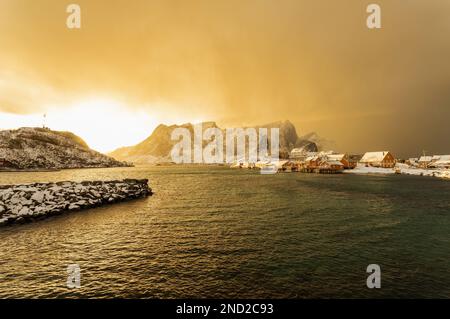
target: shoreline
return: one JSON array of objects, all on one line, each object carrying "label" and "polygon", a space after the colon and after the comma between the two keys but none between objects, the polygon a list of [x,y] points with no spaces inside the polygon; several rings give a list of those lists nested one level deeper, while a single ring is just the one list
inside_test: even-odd
[{"label": "shoreline", "polygon": [[148,179],[124,179],[122,180],[74,182],[70,181],[9,185],[0,185],[0,227],[2,226],[39,220],[47,217],[62,214],[71,211],[77,211],[149,196],[153,194],[152,190],[148,185]]},{"label": "shoreline", "polygon": [[404,166],[397,166],[393,168],[362,167],[357,167],[352,170],[345,170],[344,173],[349,174],[353,174],[364,175],[369,174],[373,175],[377,174],[392,175],[390,174],[401,175],[419,176],[428,177],[434,177],[444,179],[450,179],[450,170],[446,169],[432,169],[416,168]]},{"label": "shoreline", "polygon": [[[341,172],[342,174],[363,175],[409,175],[413,176],[436,177],[436,178],[450,180],[450,169],[426,169],[402,165],[389,168],[358,166],[352,169],[346,169]],[[164,163],[149,163],[143,164],[137,164],[126,166],[98,167],[84,167],[45,169],[16,169],[6,170],[0,168],[0,173],[22,173],[59,172],[69,170],[98,169],[121,168],[146,167],[186,167],[184,168],[199,167],[207,168],[214,167],[219,167],[234,168],[225,164],[186,164]],[[299,171],[293,171],[288,170],[284,171],[280,171],[279,173],[306,173]],[[250,168],[243,167],[238,170],[252,170],[257,168]]]},{"label": "shoreline", "polygon": [[15,173],[26,172],[57,172],[63,170],[61,169],[10,169],[12,170],[6,169],[0,169],[0,173],[7,173],[11,172]]},{"label": "shoreline", "polygon": [[39,168],[19,169],[10,169],[0,168],[0,173],[5,173],[12,172],[16,173],[27,172],[57,172],[65,170],[69,170],[88,169],[99,169],[106,168],[104,169],[111,168],[128,168],[135,167],[135,165],[129,165],[127,166],[111,166],[105,167],[101,166],[87,167],[77,167],[57,168]]}]

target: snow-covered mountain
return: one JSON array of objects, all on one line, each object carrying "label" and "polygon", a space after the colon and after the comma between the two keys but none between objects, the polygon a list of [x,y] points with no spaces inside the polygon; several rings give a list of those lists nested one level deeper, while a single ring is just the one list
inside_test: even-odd
[{"label": "snow-covered mountain", "polygon": [[[120,148],[108,154],[118,159],[136,163],[172,162],[170,153],[173,147],[178,141],[171,141],[171,132],[176,128],[187,128],[193,137],[194,124],[188,123],[181,125],[168,125],[160,124],[147,139],[134,146]],[[286,158],[292,149],[298,147],[304,147],[311,151],[317,151],[318,145],[313,141],[298,137],[295,126],[289,121],[280,121],[276,122],[257,126],[253,128],[279,128],[280,152],[280,157]],[[210,128],[219,128],[215,122],[204,122],[202,125],[203,130]],[[209,142],[204,141],[204,146]]]},{"label": "snow-covered mountain", "polygon": [[54,131],[44,128],[22,128],[15,130],[6,130],[0,131],[0,169],[54,169],[77,168],[108,167],[127,166],[128,164],[118,161],[113,158],[92,150],[88,146],[81,138],[70,132],[64,132]]}]

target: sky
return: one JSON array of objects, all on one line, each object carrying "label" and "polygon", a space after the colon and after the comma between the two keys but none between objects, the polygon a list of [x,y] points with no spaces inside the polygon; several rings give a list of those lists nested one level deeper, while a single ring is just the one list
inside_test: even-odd
[{"label": "sky", "polygon": [[[374,1],[354,0],[341,1],[329,0],[132,0],[74,0],[70,2],[55,0],[0,0],[0,129],[43,125],[43,113],[47,114],[45,122],[51,129],[68,130],[80,135],[93,149],[109,151],[121,146],[132,145],[146,138],[159,123],[169,124],[215,120],[221,128],[257,125],[287,119],[294,123],[300,136],[313,131],[333,142],[337,151],[356,153],[368,151],[389,150],[399,157],[419,155],[424,151],[430,154],[450,154],[450,1],[437,0],[375,1],[381,8],[382,29],[368,29],[366,7]],[[81,8],[81,29],[67,29],[66,5],[77,2]]]}]

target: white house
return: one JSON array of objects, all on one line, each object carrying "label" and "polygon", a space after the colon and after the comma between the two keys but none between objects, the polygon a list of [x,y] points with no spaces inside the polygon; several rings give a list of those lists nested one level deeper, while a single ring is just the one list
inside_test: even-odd
[{"label": "white house", "polygon": [[418,161],[419,166],[423,167],[424,168],[428,167],[428,165],[432,162],[433,158],[433,156],[421,156]]},{"label": "white house", "polygon": [[290,158],[300,158],[304,157],[306,152],[305,151],[303,148],[295,148],[291,150],[290,154]]},{"label": "white house", "polygon": [[430,166],[436,167],[439,168],[450,168],[450,155],[437,155],[436,158],[436,160],[431,163]]},{"label": "white house", "polygon": [[307,151],[303,148],[295,148],[291,150],[289,157],[291,159],[298,160],[304,161],[307,157],[316,155],[317,153],[318,152],[313,152]]},{"label": "white house", "polygon": [[345,153],[343,154],[336,154],[326,155],[326,159],[332,161],[336,161],[342,163],[345,169],[353,168],[356,166],[356,162],[354,161],[350,161],[349,155]]}]

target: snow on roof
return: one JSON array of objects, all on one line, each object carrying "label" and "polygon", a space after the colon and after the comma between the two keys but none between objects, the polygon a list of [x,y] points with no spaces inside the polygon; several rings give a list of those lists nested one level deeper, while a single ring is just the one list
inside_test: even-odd
[{"label": "snow on roof", "polygon": [[431,162],[433,157],[431,156],[422,156],[419,158],[419,162]]},{"label": "snow on roof", "polygon": [[383,161],[386,156],[389,152],[390,151],[381,151],[379,152],[366,152],[360,161],[363,162],[378,162]]},{"label": "snow on roof", "polygon": [[345,156],[345,154],[330,154],[332,155],[327,155],[327,158],[330,160],[341,161]]},{"label": "snow on roof", "polygon": [[433,158],[433,160],[440,160],[444,159],[445,160],[450,159],[450,155],[434,155]]},{"label": "snow on roof", "polygon": [[314,161],[318,159],[318,156],[310,156],[306,158],[305,161]]},{"label": "snow on roof", "polygon": [[435,164],[446,164],[450,163],[450,155],[439,155],[439,160],[436,161]]}]

